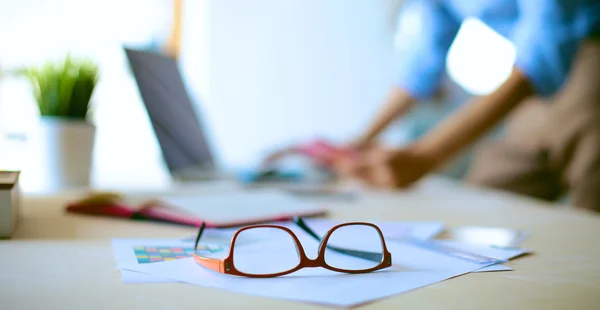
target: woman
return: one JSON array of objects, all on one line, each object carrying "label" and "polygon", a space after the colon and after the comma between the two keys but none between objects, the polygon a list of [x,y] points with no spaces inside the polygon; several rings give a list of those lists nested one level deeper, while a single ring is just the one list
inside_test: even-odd
[{"label": "woman", "polygon": [[[467,178],[472,183],[516,192],[550,200],[556,200],[566,192],[576,206],[600,211],[600,43],[597,38],[600,33],[600,1],[588,0],[513,0],[475,1],[453,0],[421,0],[408,2],[405,9],[420,17],[419,33],[416,40],[413,32],[405,42],[408,47],[400,56],[401,67],[396,84],[383,107],[368,130],[350,146],[358,152],[357,156],[344,157],[335,163],[340,174],[356,178],[375,187],[399,188],[406,187],[439,168],[482,136],[510,116],[507,133],[499,140],[481,149],[477,154]],[[445,66],[446,54],[462,22],[467,17],[475,17],[512,41],[516,48],[517,56],[512,72],[507,80],[489,95],[473,98],[427,134],[410,145],[399,148],[386,148],[375,145],[375,139],[391,122],[406,114],[414,104],[431,96],[439,85]]]}]

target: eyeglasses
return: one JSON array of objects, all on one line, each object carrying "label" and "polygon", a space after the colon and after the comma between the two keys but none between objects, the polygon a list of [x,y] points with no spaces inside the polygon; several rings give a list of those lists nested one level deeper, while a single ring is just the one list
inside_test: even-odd
[{"label": "eyeglasses", "polygon": [[[276,277],[286,275],[307,267],[321,267],[337,272],[355,274],[372,272],[392,266],[392,259],[391,254],[387,249],[383,235],[379,227],[371,223],[361,222],[348,222],[337,225],[328,230],[322,239],[300,218],[295,218],[293,222],[313,238],[320,242],[318,249],[318,257],[314,260],[307,257],[304,249],[299,239],[291,229],[283,226],[266,224],[246,226],[237,230],[231,240],[228,256],[223,259],[202,256],[196,250],[193,256],[196,262],[201,266],[220,273],[232,275],[259,278]],[[199,229],[195,244],[196,249],[205,228],[204,222]],[[246,243],[248,239],[261,242]]]}]

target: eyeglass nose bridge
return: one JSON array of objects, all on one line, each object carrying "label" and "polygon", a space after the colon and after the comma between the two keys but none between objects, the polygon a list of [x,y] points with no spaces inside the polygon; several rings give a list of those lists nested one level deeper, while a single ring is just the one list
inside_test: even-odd
[{"label": "eyeglass nose bridge", "polygon": [[317,258],[318,259],[311,259],[307,257],[306,257],[303,265],[306,267],[321,267],[322,265],[321,261]]}]

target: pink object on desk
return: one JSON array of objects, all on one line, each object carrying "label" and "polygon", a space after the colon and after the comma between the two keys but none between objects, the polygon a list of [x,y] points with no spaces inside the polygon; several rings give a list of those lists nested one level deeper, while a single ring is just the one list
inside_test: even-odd
[{"label": "pink object on desk", "polygon": [[223,222],[213,222],[188,214],[168,205],[159,203],[155,201],[150,201],[136,207],[125,203],[115,195],[108,197],[101,194],[95,195],[93,194],[85,198],[68,204],[65,211],[71,213],[121,218],[127,218],[137,220],[146,220],[198,227],[204,222],[207,227],[221,228],[232,227],[277,221],[285,221],[290,220],[297,216],[306,217],[320,216],[326,214],[326,209],[316,209],[304,211],[297,211],[290,213],[275,214],[271,216],[250,218],[243,220],[235,220]]},{"label": "pink object on desk", "polygon": [[296,147],[297,151],[311,158],[317,162],[326,166],[331,166],[336,158],[343,156],[351,156],[353,153],[353,151],[349,149],[344,149],[336,146],[324,140],[318,139],[308,144]]}]

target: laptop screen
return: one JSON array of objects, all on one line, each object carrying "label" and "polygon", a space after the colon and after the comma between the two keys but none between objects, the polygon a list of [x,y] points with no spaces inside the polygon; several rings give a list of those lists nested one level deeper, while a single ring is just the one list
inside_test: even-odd
[{"label": "laptop screen", "polygon": [[128,48],[124,48],[137,84],[167,167],[171,174],[182,170],[203,167],[214,167],[215,163],[197,113],[191,101],[180,73],[176,59],[155,52],[135,50]]}]

